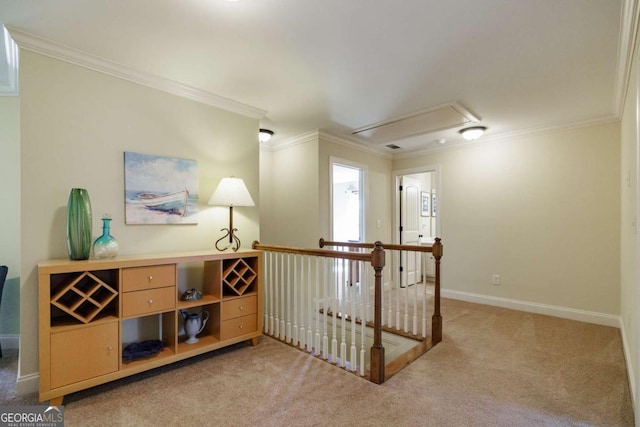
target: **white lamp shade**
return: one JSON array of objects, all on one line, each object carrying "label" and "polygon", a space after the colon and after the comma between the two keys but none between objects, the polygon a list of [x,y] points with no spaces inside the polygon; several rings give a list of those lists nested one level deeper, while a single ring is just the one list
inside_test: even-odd
[{"label": "white lamp shade", "polygon": [[224,206],[256,206],[243,180],[239,178],[232,177],[228,177],[221,180],[208,202],[209,205]]}]

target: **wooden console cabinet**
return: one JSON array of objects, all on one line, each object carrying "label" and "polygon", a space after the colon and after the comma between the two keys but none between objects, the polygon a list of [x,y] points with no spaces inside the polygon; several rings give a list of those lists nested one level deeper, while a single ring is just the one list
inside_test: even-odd
[{"label": "wooden console cabinet", "polygon": [[[243,250],[229,253],[210,251],[138,256],[124,256],[106,260],[73,261],[67,260],[47,260],[39,263],[39,341],[40,401],[50,400],[52,405],[61,405],[64,395],[250,339],[255,346],[262,331],[262,286],[261,281],[262,255],[261,251]],[[122,359],[123,349],[131,338],[130,328],[136,333],[141,328],[137,324],[128,326],[132,322],[143,323],[145,339],[161,340],[164,346],[157,355],[129,362]],[[205,310],[209,312],[209,319],[196,344],[187,344],[180,309],[195,313]],[[202,300],[181,302],[180,297],[185,290],[194,288],[202,292]]]}]

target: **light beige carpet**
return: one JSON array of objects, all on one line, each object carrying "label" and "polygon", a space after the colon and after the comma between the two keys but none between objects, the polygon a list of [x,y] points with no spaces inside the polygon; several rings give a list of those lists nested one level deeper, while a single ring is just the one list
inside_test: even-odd
[{"label": "light beige carpet", "polygon": [[[451,300],[443,299],[444,341],[382,385],[378,386],[270,338],[263,337],[259,346],[240,345],[65,397],[66,426],[179,426],[493,426],[633,426],[633,414],[620,335],[618,329]],[[36,396],[10,397],[8,404],[35,404]]]}]

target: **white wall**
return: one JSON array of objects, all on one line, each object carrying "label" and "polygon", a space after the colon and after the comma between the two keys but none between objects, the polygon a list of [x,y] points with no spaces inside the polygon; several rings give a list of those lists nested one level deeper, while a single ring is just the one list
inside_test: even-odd
[{"label": "white wall", "polygon": [[[256,204],[256,208],[240,208],[234,211],[234,222],[244,247],[250,247],[251,241],[259,238],[259,151],[257,137],[258,121],[27,51],[22,51],[20,72],[21,92],[21,244],[21,339],[19,391],[22,381],[30,383],[38,368],[37,262],[49,258],[66,258],[65,218],[68,195],[72,187],[86,188],[90,195],[94,217],[94,238],[100,234],[100,214],[107,212],[112,214],[112,235],[119,241],[121,254],[153,253],[210,249],[222,234],[219,230],[228,226],[228,208],[206,206],[207,201],[221,178],[232,175],[243,178]],[[124,182],[123,151],[130,151],[191,159],[198,161],[200,209],[199,225],[124,225]]]},{"label": "white wall", "polygon": [[0,147],[2,151],[0,155],[0,192],[2,199],[0,214],[0,265],[7,265],[9,270],[0,308],[0,336],[4,338],[1,343],[5,348],[17,346],[17,342],[13,342],[7,338],[19,334],[19,293],[20,259],[20,194],[19,190],[20,172],[20,98],[15,96],[1,96],[0,101]]},{"label": "white wall", "polygon": [[[607,124],[517,137],[491,142],[479,141],[471,147],[394,160],[394,170],[410,169],[425,165],[439,165],[441,169],[441,193],[438,197],[441,214],[441,231],[444,247],[442,286],[447,291],[457,292],[459,296],[480,295],[496,300],[501,298],[589,313],[601,314],[612,322],[620,312],[620,134],[619,123]],[[497,286],[490,284],[493,273],[501,275],[502,284]]]}]

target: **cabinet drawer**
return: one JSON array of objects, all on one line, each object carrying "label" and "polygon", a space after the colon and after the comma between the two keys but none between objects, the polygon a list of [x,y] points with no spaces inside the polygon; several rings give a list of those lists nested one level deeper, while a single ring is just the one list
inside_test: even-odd
[{"label": "cabinet drawer", "polygon": [[163,288],[153,289],[142,291],[123,293],[123,317],[127,317],[138,316],[158,312],[175,308],[176,296],[176,292],[175,287],[167,287]]},{"label": "cabinet drawer", "polygon": [[240,298],[222,302],[222,320],[228,320],[234,318],[251,314],[255,314],[257,311],[257,296],[253,295],[245,298]]},{"label": "cabinet drawer", "polygon": [[118,322],[113,322],[94,326],[88,326],[64,332],[55,333],[51,335],[50,340],[51,350],[50,354],[51,368],[51,388],[55,388],[92,378],[118,370],[119,356]]},{"label": "cabinet drawer", "polygon": [[148,289],[172,286],[176,285],[176,265],[173,264],[155,266],[126,268],[122,270],[122,288],[124,292],[136,291]]},{"label": "cabinet drawer", "polygon": [[249,315],[227,320],[222,322],[222,328],[221,339],[225,340],[233,338],[249,333],[253,332],[257,330],[257,320],[256,315]]}]

